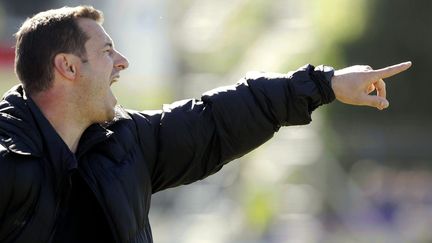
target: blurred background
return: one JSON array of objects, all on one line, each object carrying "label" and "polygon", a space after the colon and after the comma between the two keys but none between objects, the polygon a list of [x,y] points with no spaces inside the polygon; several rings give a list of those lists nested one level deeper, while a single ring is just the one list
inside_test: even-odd
[{"label": "blurred background", "polygon": [[227,165],[217,174],[197,183],[158,193],[153,198],[150,218],[156,243],[263,243],[416,242],[421,243],[432,242],[432,148],[430,144],[432,115],[430,104],[432,53],[432,1],[428,0],[142,0],[105,1],[21,0],[0,0],[0,88],[2,93],[18,82],[13,72],[14,46],[13,35],[25,18],[45,9],[82,4],[92,5],[105,12],[105,27],[115,41],[117,49],[130,59],[130,66],[114,89],[121,104],[132,109],[160,109],[163,104],[186,98],[199,98],[204,91],[223,85],[234,84],[248,71],[288,72],[308,63],[329,65],[339,68],[356,64],[368,64],[376,68],[408,60],[413,61],[413,66],[408,72],[387,80],[389,109],[380,112],[372,108],[347,106],[337,102],[314,112],[312,124],[308,126],[283,128],[273,139],[253,152]]}]

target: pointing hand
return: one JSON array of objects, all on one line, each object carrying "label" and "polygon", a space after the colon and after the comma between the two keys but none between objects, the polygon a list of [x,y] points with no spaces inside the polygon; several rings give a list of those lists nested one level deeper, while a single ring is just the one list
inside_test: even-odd
[{"label": "pointing hand", "polygon": [[[389,102],[386,98],[386,85],[383,79],[390,77],[408,69],[411,65],[411,61],[402,63],[376,70],[373,70],[370,66],[362,65],[351,66],[340,70],[335,71],[335,74],[332,79],[332,88],[337,99],[343,103],[354,105],[364,105],[378,108],[379,110],[383,110],[389,106]],[[376,95],[370,94],[376,90]]]}]

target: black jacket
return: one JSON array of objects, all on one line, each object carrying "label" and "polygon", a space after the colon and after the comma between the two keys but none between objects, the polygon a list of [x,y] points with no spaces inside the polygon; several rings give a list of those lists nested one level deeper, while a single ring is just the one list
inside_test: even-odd
[{"label": "black jacket", "polygon": [[[200,100],[185,100],[164,106],[162,111],[141,112],[118,109],[116,118],[109,124],[93,124],[82,135],[76,154],[72,154],[32,100],[26,96],[20,85],[7,92],[0,104],[0,242],[36,243],[53,241],[56,230],[65,225],[62,221],[67,210],[72,189],[76,184],[88,189],[87,198],[94,201],[101,214],[87,215],[89,218],[101,215],[98,221],[106,224],[113,242],[153,242],[148,217],[151,193],[202,179],[220,170],[224,164],[245,154],[267,141],[281,126],[306,124],[311,121],[311,112],[317,107],[335,99],[329,83],[333,73],[332,69],[320,70],[308,65],[294,72],[284,75],[261,73],[251,74],[236,85],[217,89],[204,94]],[[80,178],[74,181],[73,176]]]}]

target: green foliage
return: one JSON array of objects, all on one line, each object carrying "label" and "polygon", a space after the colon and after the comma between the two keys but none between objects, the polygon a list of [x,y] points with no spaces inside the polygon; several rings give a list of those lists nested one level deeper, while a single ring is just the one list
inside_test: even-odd
[{"label": "green foliage", "polygon": [[270,1],[260,0],[253,0],[245,2],[243,8],[239,8],[238,12],[232,14],[227,21],[225,21],[222,31],[209,52],[191,53],[185,53],[185,61],[192,72],[200,72],[225,73],[232,69],[236,64],[244,58],[244,55],[250,46],[260,35],[262,31],[266,26],[270,14],[269,7],[271,3]]},{"label": "green foliage", "polygon": [[258,190],[258,189],[249,194],[249,198],[246,204],[246,213],[247,219],[251,226],[257,231],[261,232],[265,231],[268,227],[275,213],[275,206],[274,208],[275,200],[274,195],[272,195],[270,190],[266,189]]},{"label": "green foliage", "polygon": [[318,36],[318,40],[317,51],[323,60],[330,65],[340,67],[345,66],[345,59],[342,44],[351,42],[357,39],[363,35],[365,30],[365,19],[367,15],[367,0],[327,0],[323,1],[314,1],[316,13],[314,14],[315,20],[316,32]]}]

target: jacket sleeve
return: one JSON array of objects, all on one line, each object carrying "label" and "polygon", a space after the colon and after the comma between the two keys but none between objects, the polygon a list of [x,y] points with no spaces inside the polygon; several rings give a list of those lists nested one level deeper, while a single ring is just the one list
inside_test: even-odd
[{"label": "jacket sleeve", "polygon": [[[10,229],[4,229],[9,225],[5,223],[7,216],[6,218],[8,204],[10,203],[12,194],[12,186],[11,186],[13,174],[11,172],[9,164],[4,163],[2,158],[0,157],[0,240],[1,242],[5,240]],[[0,144],[0,156],[4,154],[6,149]]]},{"label": "jacket sleeve", "polygon": [[249,74],[236,85],[215,89],[204,94],[200,100],[187,100],[178,102],[165,106],[161,115],[157,135],[157,158],[150,168],[153,192],[200,180],[220,170],[224,164],[243,155],[256,148],[272,137],[275,132],[282,126],[307,124],[311,122],[311,112],[319,106],[334,101],[334,94],[331,88],[330,82],[334,69],[322,66],[316,68],[311,65],[307,65],[294,72],[287,74],[253,73]]}]

